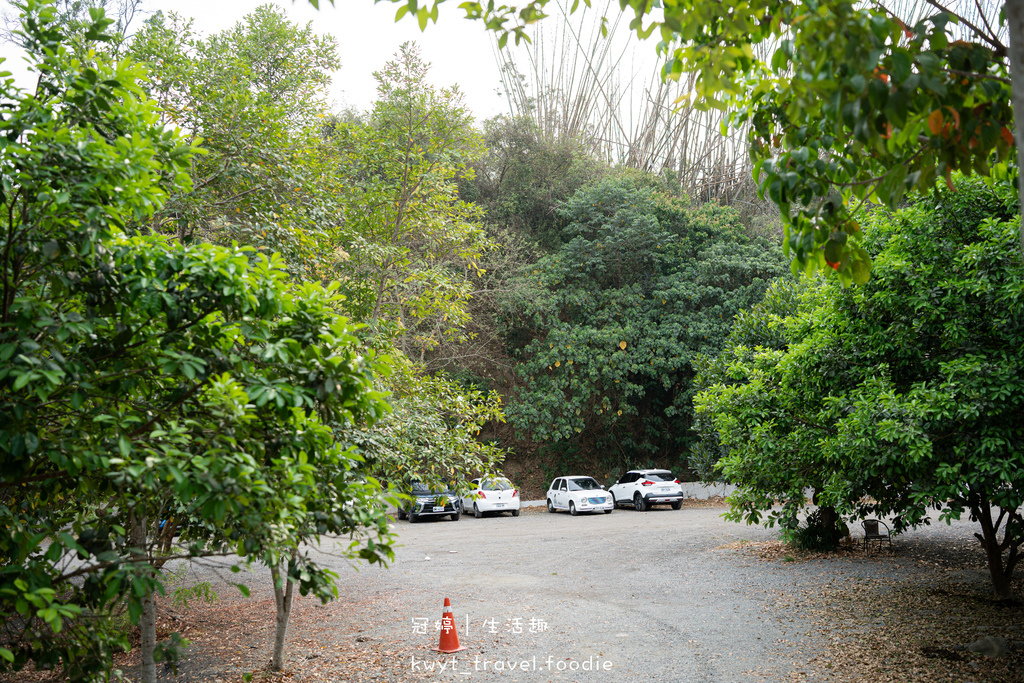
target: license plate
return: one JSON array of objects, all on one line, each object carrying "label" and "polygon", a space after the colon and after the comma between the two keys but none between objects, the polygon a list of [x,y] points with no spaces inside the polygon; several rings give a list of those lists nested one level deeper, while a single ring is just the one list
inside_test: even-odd
[{"label": "license plate", "polygon": [[495,507],[504,507],[505,504],[503,503],[494,503]]},{"label": "license plate", "polygon": [[670,487],[659,487],[659,489],[658,490],[662,492],[667,492],[671,490]]},{"label": "license plate", "polygon": [[440,506],[435,505],[434,507],[433,505],[433,512],[443,512],[445,508],[446,507],[442,505]]}]

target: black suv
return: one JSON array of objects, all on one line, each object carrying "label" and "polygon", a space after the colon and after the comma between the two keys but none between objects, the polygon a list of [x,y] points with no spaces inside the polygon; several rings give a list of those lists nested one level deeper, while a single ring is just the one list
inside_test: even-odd
[{"label": "black suv", "polygon": [[412,482],[404,492],[414,500],[398,508],[398,517],[401,521],[407,518],[412,523],[423,517],[434,516],[450,516],[452,521],[457,521],[461,518],[462,508],[460,499],[450,485],[443,487],[433,487],[421,482]]}]

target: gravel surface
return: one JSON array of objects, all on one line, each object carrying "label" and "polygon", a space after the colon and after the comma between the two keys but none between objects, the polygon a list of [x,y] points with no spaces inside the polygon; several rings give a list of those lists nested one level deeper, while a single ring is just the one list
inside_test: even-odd
[{"label": "gravel surface", "polygon": [[[327,606],[303,598],[297,602],[290,637],[289,680],[360,681],[651,681],[694,682],[836,680],[836,647],[856,642],[900,615],[878,616],[869,607],[889,590],[954,581],[983,596],[989,587],[970,523],[938,524],[896,538],[896,551],[865,554],[858,545],[838,555],[797,557],[775,542],[776,531],[724,522],[721,508],[687,508],[677,511],[665,508],[643,513],[628,510],[578,517],[531,508],[515,519],[509,516],[395,523],[400,545],[390,569],[360,566],[323,551],[317,560],[339,573],[339,599]],[[204,611],[204,624],[180,610],[170,629],[188,623],[193,644],[179,680],[240,680],[241,672],[264,668],[269,657],[274,615],[267,570],[236,575],[209,566],[193,568],[183,583],[210,580],[225,600]],[[437,623],[445,596],[450,598],[461,644],[468,649],[447,657],[431,651],[438,643]],[[853,607],[833,624],[814,607],[842,598]],[[244,602],[222,580],[245,581],[254,597]]]}]

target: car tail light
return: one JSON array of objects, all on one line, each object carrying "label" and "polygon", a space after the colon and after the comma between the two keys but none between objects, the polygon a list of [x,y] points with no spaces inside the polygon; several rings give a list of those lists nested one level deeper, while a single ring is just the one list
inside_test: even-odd
[{"label": "car tail light", "polygon": [[513,498],[518,497],[518,490],[514,489],[513,488],[512,496]]},{"label": "car tail light", "polygon": [[676,479],[674,481],[675,484],[681,484],[682,482],[680,480]]},{"label": "car tail light", "polygon": [[654,482],[647,480],[644,481],[640,483],[644,486],[649,486],[654,484]]},{"label": "car tail light", "polygon": [[483,499],[486,499],[486,496],[483,491],[478,491],[478,496]]}]

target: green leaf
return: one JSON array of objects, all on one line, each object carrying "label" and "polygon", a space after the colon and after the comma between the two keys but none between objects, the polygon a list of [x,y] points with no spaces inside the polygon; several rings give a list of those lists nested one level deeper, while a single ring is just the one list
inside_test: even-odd
[{"label": "green leaf", "polygon": [[902,84],[910,75],[912,70],[912,61],[910,57],[904,50],[898,49],[893,49],[890,55],[891,67],[895,81]]},{"label": "green leaf", "polygon": [[941,64],[941,60],[934,52],[928,51],[923,51],[917,55],[916,59],[925,73],[938,71]]},{"label": "green leaf", "polygon": [[31,372],[25,372],[17,376],[13,385],[13,390],[17,391],[21,389],[30,381],[37,375]]},{"label": "green leaf", "polygon": [[897,90],[888,94],[885,106],[885,114],[894,127],[901,128],[905,126],[907,121],[909,101],[903,90]]},{"label": "green leaf", "polygon": [[869,257],[865,251],[861,250],[856,250],[854,259],[851,263],[851,272],[855,283],[859,285],[864,285],[870,280],[871,262]]}]

